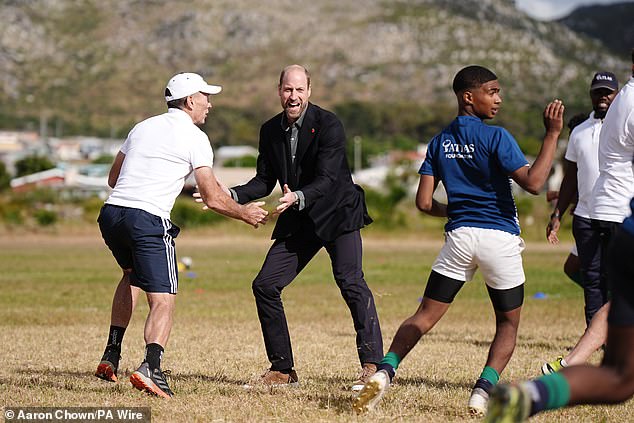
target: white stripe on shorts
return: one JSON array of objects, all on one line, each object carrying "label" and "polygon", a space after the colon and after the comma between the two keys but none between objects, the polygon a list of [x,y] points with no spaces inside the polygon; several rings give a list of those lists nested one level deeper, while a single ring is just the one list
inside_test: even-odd
[{"label": "white stripe on shorts", "polygon": [[163,239],[166,249],[166,255],[168,270],[170,285],[170,293],[175,294],[177,293],[177,279],[175,257],[175,253],[173,243],[173,239],[168,231],[172,226],[171,222],[167,219],[161,218],[162,223],[164,228],[164,232]]}]

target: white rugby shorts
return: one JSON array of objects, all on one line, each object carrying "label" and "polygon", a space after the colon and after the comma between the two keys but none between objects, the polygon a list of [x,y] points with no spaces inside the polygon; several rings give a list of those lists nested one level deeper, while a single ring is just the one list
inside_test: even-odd
[{"label": "white rugby shorts", "polygon": [[525,278],[521,254],[525,247],[525,243],[520,236],[499,230],[470,227],[460,227],[445,234],[445,242],[431,269],[450,278],[462,281],[470,281],[479,267],[487,285],[491,288],[501,290],[510,289],[525,283]]}]

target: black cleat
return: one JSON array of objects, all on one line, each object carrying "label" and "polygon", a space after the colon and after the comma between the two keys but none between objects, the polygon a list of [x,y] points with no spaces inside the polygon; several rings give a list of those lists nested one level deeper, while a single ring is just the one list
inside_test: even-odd
[{"label": "black cleat", "polygon": [[120,357],[120,350],[113,348],[109,348],[107,347],[104,353],[95,373],[95,376],[101,379],[111,382],[118,382],[117,374]]},{"label": "black cleat", "polygon": [[169,399],[174,395],[174,394],[169,387],[165,377],[165,373],[158,368],[152,370],[151,371],[147,362],[143,362],[140,366],[130,377],[130,381],[135,388],[153,395]]}]

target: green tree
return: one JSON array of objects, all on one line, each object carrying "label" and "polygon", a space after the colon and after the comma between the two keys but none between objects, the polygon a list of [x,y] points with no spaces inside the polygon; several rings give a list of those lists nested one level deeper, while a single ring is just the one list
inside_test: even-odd
[{"label": "green tree", "polygon": [[96,158],[91,162],[94,164],[112,164],[114,160],[113,156],[109,154],[102,154]]},{"label": "green tree", "polygon": [[5,165],[4,163],[0,161],[0,191],[3,191],[7,189],[10,185],[11,176],[7,170]]},{"label": "green tree", "polygon": [[377,225],[387,228],[401,227],[406,225],[405,217],[402,212],[399,212],[397,208],[400,202],[406,198],[409,174],[405,173],[399,176],[391,171],[387,176],[384,182],[384,189],[380,191],[369,189],[365,189],[365,195],[370,216],[373,218]]},{"label": "green tree", "polygon": [[40,156],[36,154],[36,155],[27,156],[22,159],[18,160],[15,164],[16,172],[16,176],[18,177],[31,174],[50,169],[54,168],[55,164],[46,157],[44,156]]}]

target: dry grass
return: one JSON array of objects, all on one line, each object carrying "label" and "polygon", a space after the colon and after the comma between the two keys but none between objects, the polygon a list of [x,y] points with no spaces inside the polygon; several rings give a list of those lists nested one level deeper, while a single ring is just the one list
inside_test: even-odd
[{"label": "dry grass", "polygon": [[[1,275],[0,328],[2,335],[0,354],[0,405],[5,406],[150,406],[155,421],[360,421],[349,411],[353,395],[347,388],[358,370],[351,319],[331,277],[328,258],[322,252],[284,293],[301,388],[287,391],[245,392],[240,385],[261,374],[267,364],[250,286],[269,245],[263,234],[224,236],[214,233],[185,234],[177,242],[180,255],[193,257],[195,278],[181,277],[175,325],[163,364],[174,371],[171,384],[177,395],[171,402],[148,397],[132,389],[124,377],[137,367],[143,355],[142,326],[147,307],[140,306],[126,335],[120,373],[124,382],[109,384],[92,376],[105,342],[112,292],[120,274],[98,235],[83,237],[6,237],[0,240],[0,263],[6,272]],[[492,311],[480,278],[462,291],[447,315],[403,362],[397,382],[370,420],[436,422],[471,421],[465,410],[470,387],[482,368],[493,331]],[[517,350],[502,379],[511,380],[538,375],[542,360],[551,359],[572,345],[583,328],[581,291],[562,276],[561,268],[567,249],[529,245],[525,253],[525,267],[528,278],[527,297],[540,290],[550,295],[544,300],[527,299]],[[365,243],[365,273],[375,294],[387,345],[401,321],[415,310],[440,242],[368,237]],[[584,407],[546,414],[534,421],[604,421],[623,422],[634,416],[634,402],[614,407]]]}]

